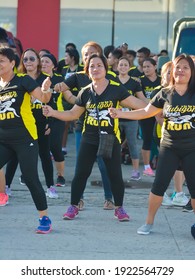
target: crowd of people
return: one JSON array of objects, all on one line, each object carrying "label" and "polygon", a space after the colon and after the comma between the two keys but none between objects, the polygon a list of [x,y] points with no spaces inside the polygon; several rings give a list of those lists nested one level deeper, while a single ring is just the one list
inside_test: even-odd
[{"label": "crowd of people", "polygon": [[[131,157],[133,170],[129,180],[141,180],[141,175],[155,178],[149,198],[148,216],[144,225],[138,229],[137,234],[149,234],[152,229],[155,215],[160,205],[174,205],[181,206],[192,211],[195,207],[195,190],[193,186],[193,156],[194,151],[193,142],[193,113],[194,95],[194,64],[193,57],[183,54],[176,58],[173,62],[168,58],[168,68],[157,71],[158,57],[164,55],[168,57],[168,52],[163,49],[158,55],[152,54],[148,48],[143,47],[135,51],[128,48],[128,44],[124,43],[118,47],[108,45],[103,49],[97,42],[89,41],[81,48],[81,59],[75,44],[69,42],[65,47],[65,57],[57,62],[56,57],[47,49],[36,50],[32,48],[24,50],[20,58],[20,62],[16,68],[17,54],[8,46],[0,45],[0,112],[2,116],[0,120],[0,151],[1,155],[0,164],[0,205],[5,207],[11,195],[11,184],[19,162],[21,173],[20,182],[28,187],[39,214],[39,224],[36,233],[49,233],[52,228],[50,219],[47,213],[47,198],[58,199],[57,187],[64,187],[66,174],[64,156],[67,152],[67,138],[70,127],[74,126],[76,159],[75,168],[75,174],[71,184],[71,198],[70,205],[62,218],[70,220],[74,219],[84,207],[84,192],[87,180],[91,173],[95,161],[97,161],[101,176],[104,193],[103,210],[114,210],[114,215],[120,222],[131,219],[123,207],[124,193],[124,185],[121,164],[121,147],[126,143]],[[112,148],[110,158],[98,154],[103,135],[112,135],[113,142],[109,144]],[[47,188],[46,193],[40,182],[37,167],[39,155]],[[168,197],[166,191],[173,176],[175,184],[172,197]],[[157,151],[157,161],[156,173],[151,163],[154,154],[153,150]],[[185,181],[189,190],[190,200],[184,193],[182,188]],[[137,139],[140,135],[142,139],[142,150],[138,150]],[[140,170],[140,151],[143,162],[143,174]],[[56,181],[54,177],[53,159],[57,175]],[[165,83],[165,77],[168,71],[170,76]],[[28,162],[29,155],[32,160]]]}]

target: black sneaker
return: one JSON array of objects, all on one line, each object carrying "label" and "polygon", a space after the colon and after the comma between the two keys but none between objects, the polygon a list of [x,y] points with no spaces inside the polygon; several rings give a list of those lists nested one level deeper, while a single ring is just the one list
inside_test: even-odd
[{"label": "black sneaker", "polygon": [[22,185],[26,185],[25,181],[24,180],[23,176],[22,174],[19,178],[20,184]]},{"label": "black sneaker", "polygon": [[185,212],[193,212],[193,209],[191,203],[191,198],[185,206],[184,206],[182,211]]},{"label": "black sneaker", "polygon": [[65,186],[65,178],[64,177],[59,175],[57,178],[56,186],[58,187],[62,187]]}]

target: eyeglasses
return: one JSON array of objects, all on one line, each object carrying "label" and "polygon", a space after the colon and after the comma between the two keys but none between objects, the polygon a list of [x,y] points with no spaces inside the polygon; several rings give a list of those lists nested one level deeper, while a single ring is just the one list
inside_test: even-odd
[{"label": "eyeglasses", "polygon": [[28,57],[23,58],[23,62],[26,63],[28,60],[32,62],[35,62],[36,58],[32,56]]}]

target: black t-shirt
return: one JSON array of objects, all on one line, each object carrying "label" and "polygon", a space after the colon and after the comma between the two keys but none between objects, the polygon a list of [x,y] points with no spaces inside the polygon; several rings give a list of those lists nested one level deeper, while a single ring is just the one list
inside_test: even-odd
[{"label": "black t-shirt", "polygon": [[[81,72],[77,72],[65,80],[66,85],[67,85],[72,92],[73,94],[73,90],[77,89],[78,91],[78,92],[84,87],[85,87],[91,83],[91,81],[88,76],[84,71],[79,71]],[[106,75],[106,78],[117,82],[119,81],[117,75],[111,71],[108,71]],[[76,123],[76,131],[82,131],[82,129],[84,118],[84,114],[83,114]]]},{"label": "black t-shirt", "polygon": [[152,92],[153,92],[155,88],[161,84],[161,77],[159,76],[158,75],[155,81],[151,81],[149,78],[144,75],[145,76],[141,76],[140,79],[142,87],[142,90],[146,98],[150,99],[152,97],[150,97]]},{"label": "black t-shirt", "polygon": [[129,97],[128,91],[119,83],[109,80],[109,83],[104,92],[100,95],[93,95],[91,88],[91,84],[89,85],[81,91],[80,91],[76,101],[77,106],[85,107],[86,111],[85,112],[85,116],[83,126],[83,140],[89,143],[98,145],[99,140],[98,133],[98,123],[96,105],[96,103],[99,111],[99,118],[101,130],[104,133],[113,134],[117,137],[120,143],[120,138],[119,123],[118,119],[114,119],[109,115],[108,108],[112,107],[119,108],[119,102]]},{"label": "black t-shirt", "polygon": [[194,94],[185,93],[182,97],[175,91],[172,93],[166,92],[166,89],[161,89],[153,98],[150,102],[154,106],[158,108],[163,108],[163,114],[164,120],[162,128],[162,132],[161,145],[168,147],[171,147],[188,150],[195,149],[195,91]]},{"label": "black t-shirt", "polygon": [[[142,91],[141,84],[137,80],[132,77],[131,76],[127,82],[123,84],[121,83],[128,91],[130,95],[136,96],[136,92],[138,92]],[[128,122],[133,120],[123,119],[121,117],[120,122]],[[128,108],[122,108],[123,111],[130,111],[130,109]]]},{"label": "black t-shirt", "polygon": [[34,118],[31,109],[31,98],[29,93],[39,86],[36,81],[29,76],[25,74],[16,74],[6,87],[0,87],[0,141],[6,141],[7,144],[10,141],[15,142],[13,141],[19,142],[28,140],[37,139],[37,131]]},{"label": "black t-shirt", "polygon": [[[33,114],[34,118],[35,118],[38,131],[46,130],[45,129],[46,125],[48,122],[47,118],[43,115],[42,110],[42,102],[37,99],[36,99],[32,101],[32,103],[31,107]],[[43,82],[49,75],[43,72],[42,71],[36,80],[36,81],[41,88]]]}]

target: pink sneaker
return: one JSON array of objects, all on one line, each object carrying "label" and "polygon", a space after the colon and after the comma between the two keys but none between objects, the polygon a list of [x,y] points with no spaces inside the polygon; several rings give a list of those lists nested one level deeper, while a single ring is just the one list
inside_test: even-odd
[{"label": "pink sneaker", "polygon": [[9,202],[8,203],[9,196],[5,193],[0,193],[0,206],[4,206],[8,204]]},{"label": "pink sneaker", "polygon": [[78,208],[76,206],[72,205],[68,207],[67,212],[63,215],[63,219],[71,220],[75,218],[78,214]]},{"label": "pink sneaker", "polygon": [[120,221],[129,221],[129,219],[130,219],[128,214],[126,212],[123,207],[119,207],[115,209],[115,215],[114,213],[115,218],[116,218]]},{"label": "pink sneaker", "polygon": [[143,171],[143,175],[153,177],[155,177],[155,174],[151,168],[150,167],[148,168]]}]

